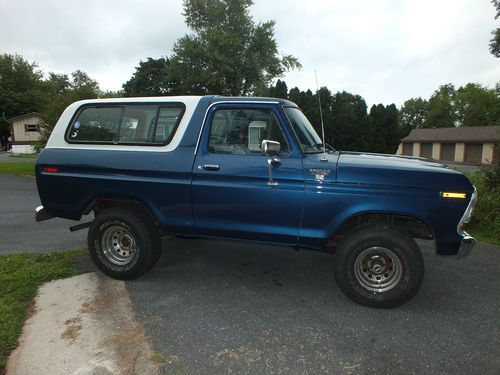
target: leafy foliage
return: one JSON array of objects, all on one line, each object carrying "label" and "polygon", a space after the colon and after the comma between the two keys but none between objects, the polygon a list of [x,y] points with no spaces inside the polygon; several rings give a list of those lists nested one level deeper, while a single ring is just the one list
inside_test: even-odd
[{"label": "leafy foliage", "polygon": [[[493,38],[490,41],[489,47],[490,49],[491,54],[498,58],[500,57],[500,28],[498,28],[492,31]],[[497,20],[500,16],[500,0],[493,0],[491,1],[494,6],[496,10],[495,20],[496,18]]]},{"label": "leafy foliage", "polygon": [[326,142],[335,148],[343,150],[395,153],[400,140],[400,132],[398,126],[398,111],[394,104],[386,107],[382,105],[374,106],[368,115],[367,110],[367,105],[362,97],[344,91],[333,94],[326,87],[322,87],[315,95],[309,90],[304,92],[295,87],[288,93],[288,98],[299,106],[315,128],[317,132],[321,135],[321,126],[318,99],[319,95],[323,112]]},{"label": "leafy foliage", "polygon": [[182,92],[196,94],[248,95],[266,87],[274,77],[278,77],[288,70],[301,67],[298,59],[290,55],[280,56],[274,36],[275,20],[256,24],[251,18],[248,8],[254,3],[250,0],[184,0],[184,14],[187,26],[191,29],[192,34],[183,36],[176,42],[170,62],[171,77],[178,82]]},{"label": "leafy foliage", "polygon": [[500,124],[500,98],[498,94],[495,90],[484,88],[478,84],[470,83],[459,88],[456,93],[456,101],[455,103],[458,123],[462,126],[487,126]]},{"label": "leafy foliage", "polygon": [[483,126],[496,125],[500,124],[500,93],[496,90],[487,88],[475,83],[469,83],[455,90],[452,84],[444,85],[434,92],[429,101],[420,98],[407,100],[401,108],[399,118],[402,136],[408,135],[413,129],[422,128],[462,126]]},{"label": "leafy foliage", "polygon": [[372,144],[372,133],[369,126],[370,124],[367,113],[367,106],[365,100],[360,96],[343,91],[336,93],[333,97],[331,105],[331,117],[327,115],[325,117],[330,123],[324,128],[328,130],[326,138],[329,144],[338,149],[356,151],[370,151]]},{"label": "leafy foliage", "polygon": [[398,111],[395,105],[393,104],[386,106],[379,104],[371,107],[369,118],[371,122],[371,126],[373,131],[373,136],[371,146],[371,151],[381,153],[392,154],[396,152],[400,141],[400,133],[398,125]]},{"label": "leafy foliage", "polygon": [[43,109],[47,102],[47,98],[44,92],[43,75],[36,63],[30,63],[22,57],[18,55],[2,54],[0,57],[0,119],[0,136],[5,136],[9,134],[7,119],[32,112],[38,112]]},{"label": "leafy foliage", "polygon": [[140,61],[133,76],[123,85],[123,94],[128,97],[135,96],[151,96],[174,95],[181,91],[178,89],[179,83],[170,79],[171,74],[170,69],[170,60],[167,58],[154,59],[150,57],[145,61]]},{"label": "leafy foliage", "polygon": [[51,98],[51,100],[41,114],[40,131],[40,137],[34,146],[36,151],[40,151],[46,144],[57,121],[66,107],[75,101],[100,97],[102,93],[97,82],[91,78],[84,72],[77,70],[71,74],[71,79],[66,75],[60,75],[49,72],[49,77],[45,84],[48,88]]},{"label": "leafy foliage", "polygon": [[262,95],[272,97],[286,99],[288,99],[288,88],[286,82],[282,81],[283,80],[277,79],[275,86],[271,85],[265,94]]},{"label": "leafy foliage", "polygon": [[405,101],[399,112],[399,121],[401,129],[401,136],[404,137],[406,136],[414,129],[424,128],[426,124],[425,122],[427,115],[428,104],[427,100],[425,100],[419,97],[420,98],[413,98]]},{"label": "leafy foliage", "polygon": [[426,120],[426,127],[432,128],[447,127],[451,127],[455,126],[455,122],[457,119],[457,115],[454,107],[456,98],[455,87],[451,84],[447,84],[439,87],[430,98],[428,102]]},{"label": "leafy foliage", "polygon": [[478,190],[478,201],[470,225],[470,230],[481,239],[500,245],[500,166],[494,166],[487,168],[482,171],[469,175],[469,177]]},{"label": "leafy foliage", "polygon": [[9,128],[7,119],[32,112],[40,112],[42,120],[40,124],[42,138],[34,145],[37,150],[43,148],[57,120],[68,105],[78,100],[107,96],[115,96],[112,92],[102,93],[97,82],[89,77],[87,73],[77,70],[69,76],[65,74],[58,74],[50,72],[45,79],[42,71],[38,69],[38,65],[27,61],[19,55],[0,54],[0,136],[5,136],[9,134]]}]

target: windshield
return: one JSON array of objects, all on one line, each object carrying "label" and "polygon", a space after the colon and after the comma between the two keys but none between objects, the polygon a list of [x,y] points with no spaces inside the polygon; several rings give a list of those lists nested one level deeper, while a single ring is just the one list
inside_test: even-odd
[{"label": "windshield", "polygon": [[301,145],[302,149],[305,153],[314,153],[323,151],[322,142],[320,138],[306,117],[298,108],[290,107],[285,107],[284,109],[293,128]]}]

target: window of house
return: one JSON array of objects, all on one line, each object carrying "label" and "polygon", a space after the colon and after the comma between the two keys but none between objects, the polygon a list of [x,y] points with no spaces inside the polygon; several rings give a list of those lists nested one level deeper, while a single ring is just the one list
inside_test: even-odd
[{"label": "window of house", "polygon": [[107,107],[85,107],[80,111],[68,130],[66,138],[71,143],[104,143],[138,145],[165,145],[170,141],[182,117],[184,106],[179,104],[166,106],[154,105],[114,105]]},{"label": "window of house", "polygon": [[36,124],[24,124],[25,132],[38,132],[38,125]]},{"label": "window of house", "polygon": [[210,127],[209,144],[209,151],[213,153],[257,155],[262,155],[261,144],[264,139],[280,142],[281,146],[281,154],[288,154],[290,149],[277,119],[274,115],[271,110],[241,109],[219,109],[214,113]]}]

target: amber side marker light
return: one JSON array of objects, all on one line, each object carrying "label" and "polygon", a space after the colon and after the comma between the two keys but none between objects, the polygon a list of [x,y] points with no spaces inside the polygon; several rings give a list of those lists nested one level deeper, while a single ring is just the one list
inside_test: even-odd
[{"label": "amber side marker light", "polygon": [[465,199],[466,197],[466,193],[450,192],[442,192],[441,195],[444,198],[448,198]]}]

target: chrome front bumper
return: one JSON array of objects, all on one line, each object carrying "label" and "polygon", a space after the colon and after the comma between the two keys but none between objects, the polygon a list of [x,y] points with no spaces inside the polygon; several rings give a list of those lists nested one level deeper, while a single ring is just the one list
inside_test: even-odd
[{"label": "chrome front bumper", "polygon": [[475,238],[468,234],[467,232],[463,231],[463,238],[459,249],[457,255],[459,257],[465,257],[469,256],[476,243],[476,242]]},{"label": "chrome front bumper", "polygon": [[467,207],[460,221],[457,226],[457,231],[460,236],[462,236],[462,240],[457,254],[459,258],[469,256],[471,252],[474,247],[476,242],[475,238],[470,235],[464,230],[462,229],[464,224],[466,224],[470,222],[477,200],[477,190],[475,185],[471,198]]}]

